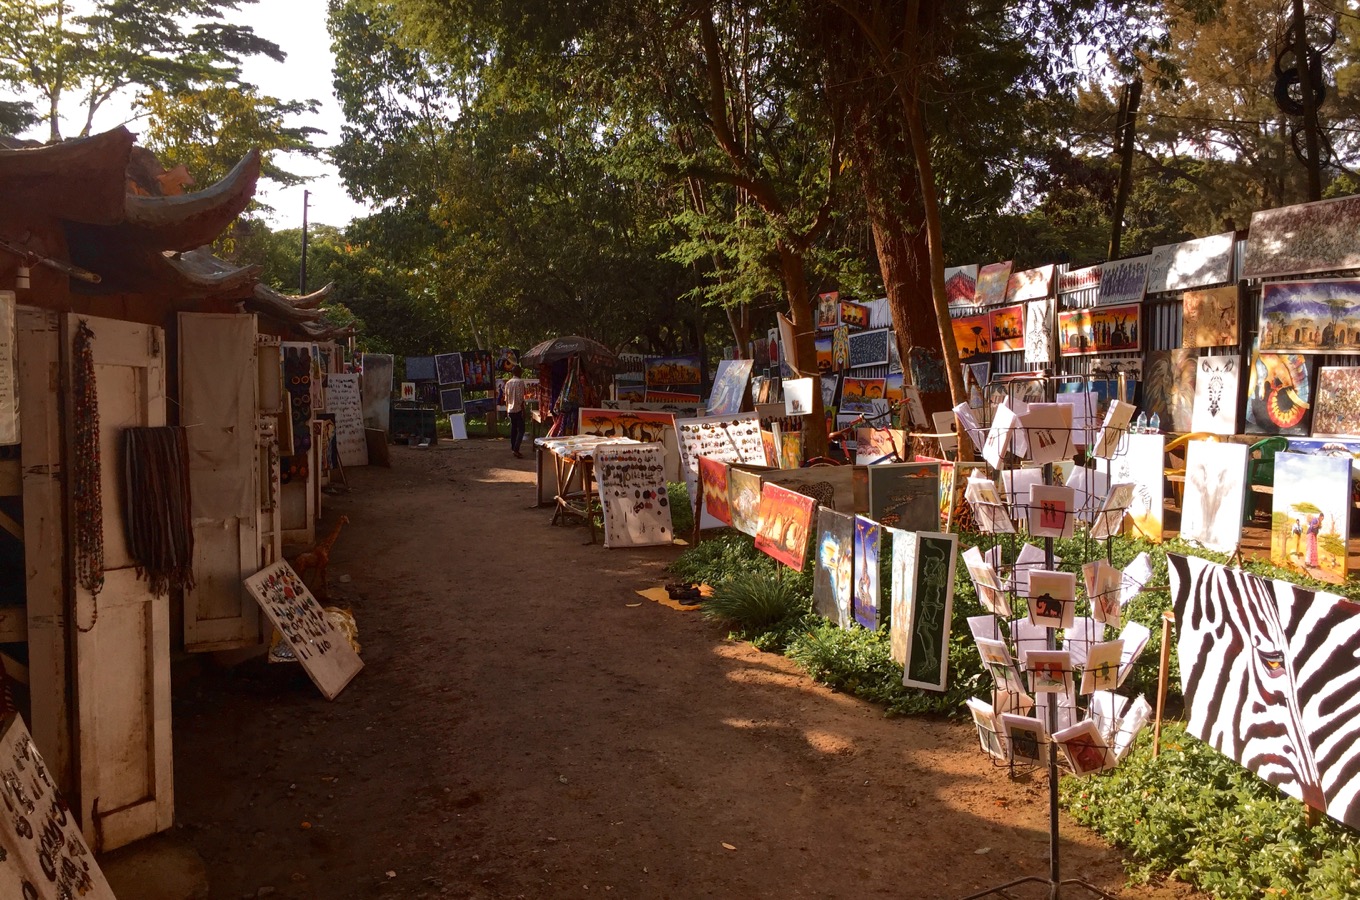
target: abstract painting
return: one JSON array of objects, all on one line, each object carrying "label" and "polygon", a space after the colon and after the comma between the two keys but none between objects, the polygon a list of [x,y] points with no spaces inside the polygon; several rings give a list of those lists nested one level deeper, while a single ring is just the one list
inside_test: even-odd
[{"label": "abstract painting", "polygon": [[434,358],[436,373],[439,384],[460,384],[464,382],[465,374],[461,353],[449,353],[447,354],[438,354]]},{"label": "abstract painting", "polygon": [[1245,432],[1255,434],[1308,435],[1310,416],[1313,400],[1313,360],[1311,356],[1300,354],[1255,353],[1249,372],[1247,400],[1245,411]]},{"label": "abstract painting", "polygon": [[802,571],[806,556],[809,537],[816,501],[812,498],[767,482],[762,487],[755,547],[780,562],[798,571]]},{"label": "abstract painting", "polygon": [[975,296],[977,304],[983,306],[994,305],[1004,302],[1006,298],[1006,292],[1014,262],[1009,262],[995,263],[982,266],[978,274]]},{"label": "abstract painting", "polygon": [[1050,296],[1055,266],[1050,264],[1040,267],[1013,273],[1008,282],[1005,300],[1009,302],[1022,302],[1036,300]]},{"label": "abstract painting", "polygon": [[955,341],[961,359],[965,360],[991,352],[991,328],[990,317],[987,313],[969,316],[952,318],[951,323]]},{"label": "abstract painting", "polygon": [[944,274],[946,293],[950,307],[971,306],[976,303],[976,294],[978,266],[974,264],[963,266],[946,268]]},{"label": "abstract painting", "polygon": [[1146,290],[1148,295],[1226,283],[1232,280],[1232,267],[1235,232],[1227,232],[1176,244],[1155,247],[1152,251]]},{"label": "abstract painting", "polygon": [[1025,303],[1025,319],[1024,358],[1026,363],[1048,364],[1053,358],[1054,301],[1049,298]]},{"label": "abstract painting", "polygon": [[1110,352],[1134,351],[1140,349],[1140,320],[1141,304],[1124,305],[1064,311],[1058,314],[1059,350],[1061,356],[1071,356]]},{"label": "abstract painting", "polygon": [[1151,351],[1147,355],[1143,369],[1142,393],[1144,410],[1150,415],[1157,414],[1161,430],[1180,433],[1190,432],[1198,358],[1190,351],[1179,349],[1167,351]]},{"label": "abstract painting", "polygon": [[730,502],[727,463],[706,457],[699,457],[699,477],[701,489],[702,503],[701,529],[733,525]]},{"label": "abstract painting", "polygon": [[1183,298],[1183,330],[1182,347],[1187,348],[1203,348],[1237,346],[1239,338],[1238,318],[1239,294],[1236,285],[1203,290],[1186,291]]},{"label": "abstract painting", "polygon": [[880,624],[880,545],[882,526],[871,519],[856,515],[854,526],[854,567],[855,577],[852,595],[854,620],[862,626],[876,631]]},{"label": "abstract painting", "polygon": [[990,313],[990,326],[992,338],[992,350],[996,352],[1013,351],[1023,349],[1025,340],[1024,319],[1024,306],[1019,304],[993,309]]},{"label": "abstract painting", "polygon": [[1096,302],[1102,305],[1140,301],[1144,297],[1151,255],[1104,263],[1101,267],[1100,285]]},{"label": "abstract painting", "polygon": [[1273,282],[1262,285],[1261,316],[1259,326],[1259,348],[1264,352],[1329,353],[1360,353],[1360,280],[1321,280],[1317,281]]},{"label": "abstract painting", "polygon": [[1180,538],[1197,542],[1214,551],[1231,554],[1237,550],[1241,534],[1249,448],[1245,445],[1204,441],[1192,441],[1188,444],[1185,489],[1181,520]]},{"label": "abstract painting", "polygon": [[953,588],[958,539],[956,535],[931,532],[913,532],[889,529],[893,537],[892,580],[892,610],[890,622],[890,645],[894,658],[904,665],[903,682],[905,686],[937,691],[946,690],[949,639],[951,626]]},{"label": "abstract painting", "polygon": [[740,411],[746,395],[746,387],[752,371],[753,361],[725,359],[719,363],[708,405],[709,415],[729,415]]},{"label": "abstract painting", "polygon": [[761,469],[730,466],[727,471],[728,493],[728,503],[733,525],[738,531],[753,537],[757,534],[759,523],[759,510],[761,495]]},{"label": "abstract painting", "polygon": [[460,413],[464,411],[464,400],[462,388],[446,388],[440,390],[439,394],[440,398],[440,410],[446,413]]},{"label": "abstract painting", "polygon": [[1178,633],[1177,650],[1189,732],[1289,795],[1354,828],[1360,828],[1360,745],[1354,736],[1360,715],[1360,692],[1355,691],[1355,660],[1360,657],[1360,606],[1335,595],[1262,578],[1201,559],[1173,554],[1166,557]]},{"label": "abstract painting", "polygon": [[1256,278],[1360,268],[1360,197],[1349,196],[1334,199],[1254,212],[1248,236],[1242,278]]},{"label": "abstract painting", "polygon": [[1344,457],[1332,457],[1279,452],[1275,456],[1271,543],[1271,561],[1279,566],[1297,571],[1319,580],[1340,584],[1346,581],[1352,477],[1352,460]]},{"label": "abstract painting", "polygon": [[883,525],[911,531],[933,531],[938,525],[939,463],[878,464],[867,468],[869,517]]},{"label": "abstract painting", "polygon": [[1360,367],[1323,367],[1319,368],[1317,397],[1313,420],[1313,434],[1317,436],[1360,436]]},{"label": "abstract painting", "polygon": [[853,581],[854,537],[854,517],[824,508],[819,508],[817,516],[818,536],[815,548],[815,568],[813,584],[814,607],[819,614],[843,628],[849,628],[852,622],[851,600]]},{"label": "abstract painting", "polygon": [[1199,357],[1191,423],[1192,431],[1224,435],[1236,434],[1241,358],[1235,355]]},{"label": "abstract painting", "polygon": [[848,364],[850,368],[875,365],[887,365],[890,356],[889,343],[892,332],[888,329],[877,329],[875,330],[857,332],[849,335]]},{"label": "abstract painting", "polygon": [[594,453],[594,466],[603,518],[604,544],[605,548],[669,545],[673,540],[672,521],[665,474],[665,450],[661,444],[624,444],[597,447]]}]

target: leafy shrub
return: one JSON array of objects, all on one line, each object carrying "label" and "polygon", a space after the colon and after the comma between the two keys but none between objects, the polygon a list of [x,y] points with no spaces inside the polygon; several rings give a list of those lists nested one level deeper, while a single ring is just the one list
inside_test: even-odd
[{"label": "leafy shrub", "polygon": [[779,639],[788,632],[788,626],[800,624],[811,611],[810,598],[793,579],[771,578],[762,573],[745,572],[726,579],[715,590],[714,595],[704,603],[703,610],[705,617],[719,621],[734,629],[737,634],[747,639],[763,638],[764,649],[774,649],[787,641]]},{"label": "leafy shrub", "polygon": [[693,527],[693,509],[689,499],[687,484],[682,481],[668,483],[667,488],[669,505],[671,512],[674,536],[685,540],[689,540]]}]

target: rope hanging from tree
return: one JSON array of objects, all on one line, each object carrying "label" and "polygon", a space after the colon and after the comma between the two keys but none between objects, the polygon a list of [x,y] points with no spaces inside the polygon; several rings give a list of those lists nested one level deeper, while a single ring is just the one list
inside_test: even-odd
[{"label": "rope hanging from tree", "polygon": [[[96,598],[104,585],[104,562],[99,411],[92,345],[94,333],[83,319],[78,326],[73,345],[73,412],[75,437],[74,458],[72,464],[77,578],[80,586]],[[97,605],[89,628],[94,626],[98,613]]]}]

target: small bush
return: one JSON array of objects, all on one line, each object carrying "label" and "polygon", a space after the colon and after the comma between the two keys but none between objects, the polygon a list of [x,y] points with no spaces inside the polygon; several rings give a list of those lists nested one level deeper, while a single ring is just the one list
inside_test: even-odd
[{"label": "small bush", "polygon": [[687,485],[683,482],[670,482],[667,486],[669,507],[671,511],[673,534],[677,537],[689,541],[693,526],[693,509],[690,503]]},{"label": "small bush", "polygon": [[810,612],[809,598],[792,579],[771,578],[762,573],[744,573],[728,578],[715,588],[715,594],[704,603],[703,614],[708,618],[722,622],[747,639],[780,630],[780,626],[801,622]]}]

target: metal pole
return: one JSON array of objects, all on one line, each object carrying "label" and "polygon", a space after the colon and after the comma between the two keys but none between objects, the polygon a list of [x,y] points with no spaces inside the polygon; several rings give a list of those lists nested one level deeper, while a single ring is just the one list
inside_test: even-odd
[{"label": "metal pole", "polygon": [[300,270],[299,293],[305,295],[307,291],[307,261],[308,239],[308,221],[309,191],[304,189],[304,198],[301,237],[301,261]]},{"label": "metal pole", "polygon": [[1311,71],[1304,0],[1293,0],[1295,27],[1295,59],[1303,105],[1305,138],[1308,160],[1308,200],[1315,201],[1321,200],[1321,163],[1315,88]]}]

